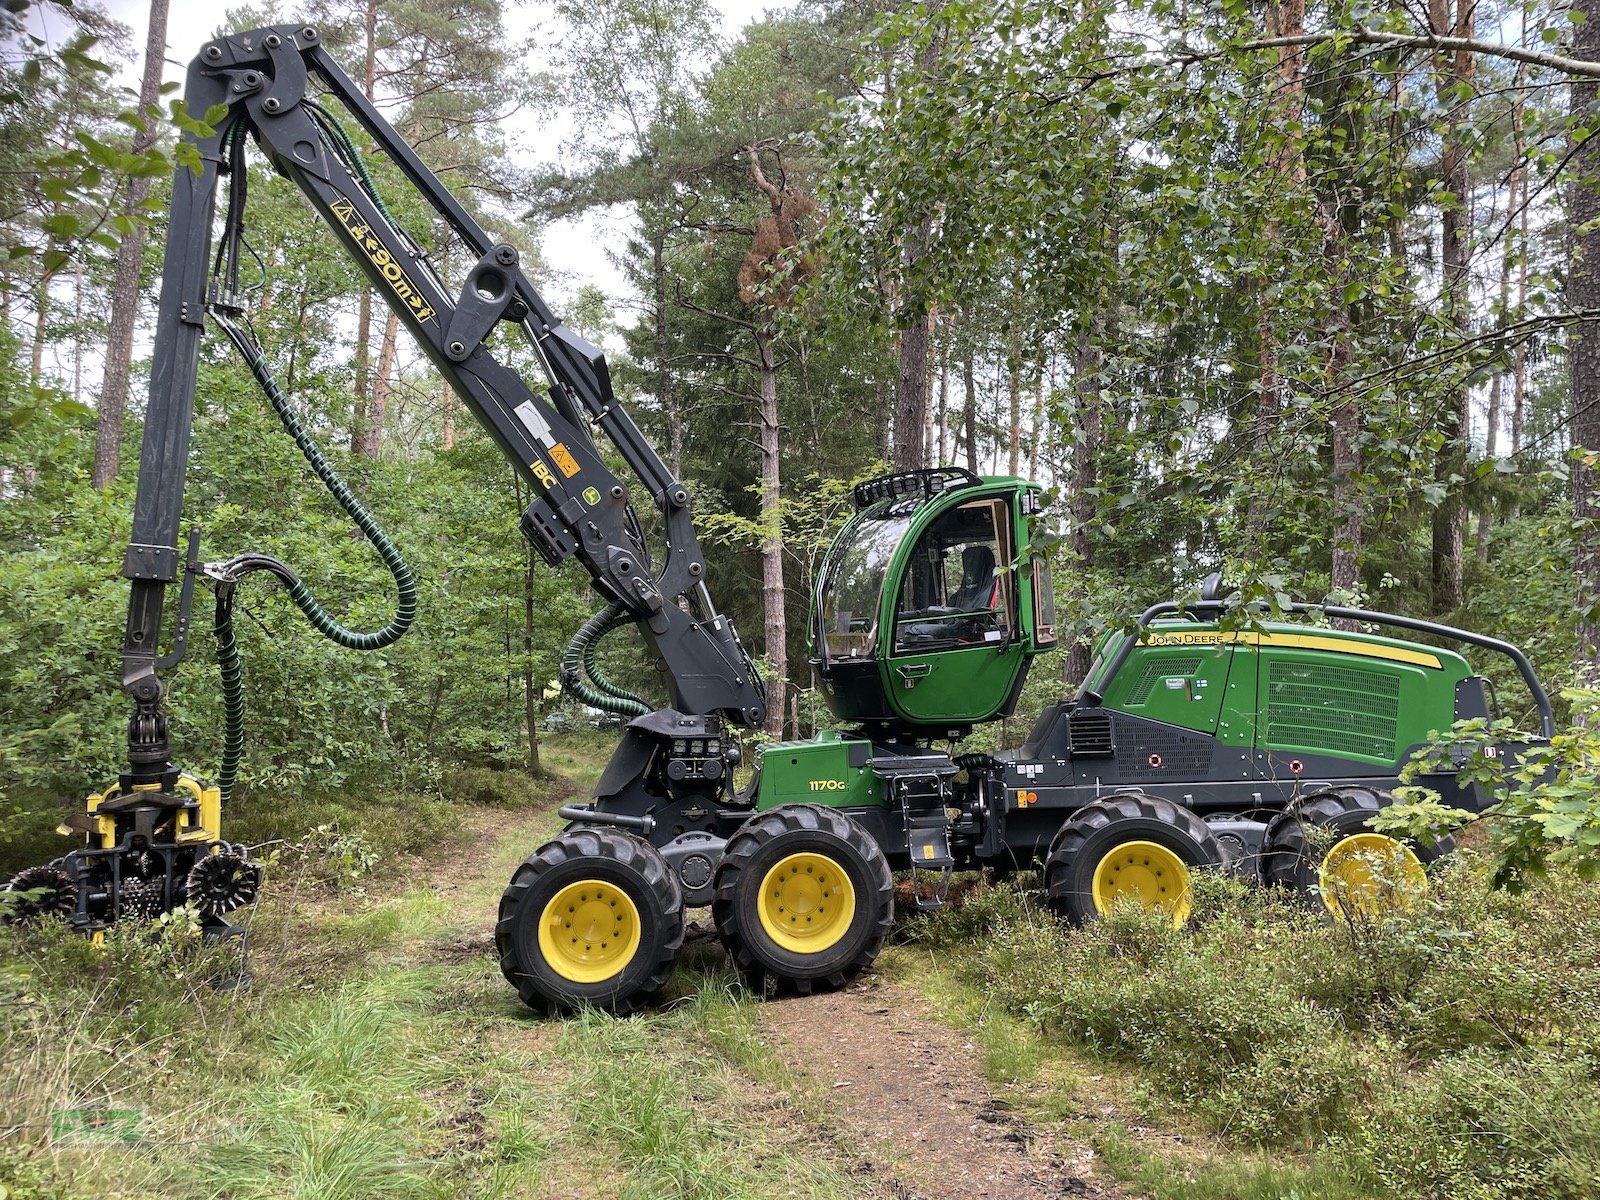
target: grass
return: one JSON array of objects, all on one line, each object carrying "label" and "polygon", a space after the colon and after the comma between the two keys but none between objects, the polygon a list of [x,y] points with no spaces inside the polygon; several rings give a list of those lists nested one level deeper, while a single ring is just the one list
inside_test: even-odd
[{"label": "grass", "polygon": [[[310,1198],[584,1196],[713,1198],[856,1195],[850,1176],[820,1157],[797,1108],[760,1080],[779,1081],[782,1066],[755,1034],[755,1004],[738,989],[720,951],[692,947],[661,1011],[625,1021],[593,1014],[558,1025],[527,1014],[501,979],[485,936],[496,899],[515,864],[562,825],[552,810],[565,789],[546,785],[532,806],[505,805],[503,790],[480,779],[478,805],[442,802],[454,827],[488,834],[485,843],[466,851],[463,836],[426,840],[445,825],[432,810],[389,801],[348,807],[337,834],[373,851],[376,861],[355,879],[286,859],[272,876],[252,933],[253,989],[228,995],[206,983],[224,964],[134,929],[118,930],[103,953],[82,939],[45,929],[0,929],[1,1122],[0,1196],[27,1197]],[[142,1113],[138,1145],[51,1141],[50,1114],[63,1108],[113,1106]],[[549,739],[546,761],[593,783],[609,752],[595,736]],[[326,813],[288,805],[272,818],[285,835]]]}]

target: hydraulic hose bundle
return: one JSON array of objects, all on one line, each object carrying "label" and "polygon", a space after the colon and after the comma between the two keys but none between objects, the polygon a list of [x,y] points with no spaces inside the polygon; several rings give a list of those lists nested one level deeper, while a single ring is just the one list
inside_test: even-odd
[{"label": "hydraulic hose bundle", "polygon": [[611,683],[600,670],[597,657],[599,643],[607,635],[631,622],[621,602],[612,602],[583,625],[568,644],[562,658],[560,676],[564,687],[581,701],[593,707],[626,716],[643,716],[655,710],[641,698]]},{"label": "hydraulic hose bundle", "polygon": [[[346,649],[377,650],[395,643],[415,621],[417,588],[414,575],[397,547],[342,479],[306,429],[273,378],[261,348],[250,331],[233,319],[242,221],[248,177],[244,161],[244,126],[235,124],[222,143],[232,177],[224,237],[218,248],[217,267],[223,271],[220,295],[229,299],[211,305],[210,313],[235,345],[286,431],[291,436],[315,474],[375,548],[394,579],[397,595],[395,614],[383,628],[367,633],[346,628],[323,609],[293,569],[269,555],[250,553],[207,567],[216,584],[215,632],[224,703],[223,751],[217,782],[224,803],[231,799],[244,747],[244,698],[241,659],[233,628],[233,607],[238,584],[251,573],[265,570],[280,579],[288,595],[319,633]],[[363,187],[387,219],[393,221],[347,133],[325,108],[311,104],[317,123],[334,144],[335,150],[357,172]]]},{"label": "hydraulic hose bundle", "polygon": [[346,649],[377,650],[395,643],[415,621],[417,585],[413,574],[398,548],[334,469],[291,408],[273,378],[252,336],[230,320],[219,315],[216,319],[238,349],[279,418],[313,470],[348,515],[373,544],[394,579],[397,593],[396,613],[384,627],[372,632],[354,631],[341,624],[322,608],[303,581],[283,562],[263,554],[244,554],[209,569],[218,582],[215,628],[224,699],[224,749],[217,783],[225,803],[231,797],[243,748],[243,685],[238,648],[231,621],[236,585],[252,572],[266,570],[280,579],[288,595],[319,633]]}]

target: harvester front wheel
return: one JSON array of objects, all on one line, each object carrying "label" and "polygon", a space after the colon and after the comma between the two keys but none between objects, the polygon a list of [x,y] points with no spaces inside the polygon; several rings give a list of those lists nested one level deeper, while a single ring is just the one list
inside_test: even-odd
[{"label": "harvester front wheel", "polygon": [[1313,904],[1319,903],[1335,916],[1347,911],[1374,914],[1409,903],[1426,888],[1426,866],[1453,850],[1455,839],[1445,836],[1429,847],[1370,830],[1371,819],[1395,800],[1390,793],[1373,788],[1350,786],[1312,793],[1274,820],[1267,830],[1264,846],[1264,876],[1269,883],[1285,887]]},{"label": "harvester front wheel", "polygon": [[644,1004],[669,978],[686,931],[681,890],[675,874],[655,848],[633,835],[606,828],[588,827],[568,830],[530,855],[515,873],[501,900],[495,941],[503,973],[529,1007],[559,1014],[588,1005],[622,1015]]},{"label": "harvester front wheel", "polygon": [[1131,900],[1147,908],[1170,911],[1175,925],[1183,925],[1192,910],[1191,872],[1218,864],[1221,850],[1204,822],[1186,807],[1142,794],[1117,794],[1080,808],[1064,823],[1053,842],[1043,875],[1049,902],[1057,914],[1077,924],[1107,914],[1117,903]]},{"label": "harvester front wheel", "polygon": [[848,815],[815,805],[788,805],[751,817],[729,840],[717,877],[713,912],[719,935],[741,973],[756,986],[808,993],[819,987],[838,987],[872,963],[881,949],[893,920],[893,879],[886,859],[875,841]]}]

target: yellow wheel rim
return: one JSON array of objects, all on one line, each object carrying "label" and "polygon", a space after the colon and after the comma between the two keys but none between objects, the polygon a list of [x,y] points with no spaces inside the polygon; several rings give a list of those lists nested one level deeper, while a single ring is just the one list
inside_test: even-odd
[{"label": "yellow wheel rim", "polygon": [[1319,886],[1324,904],[1330,912],[1339,915],[1349,910],[1369,915],[1407,906],[1426,889],[1426,873],[1416,854],[1402,842],[1378,833],[1364,832],[1345,837],[1334,845],[1324,858],[1319,869]]},{"label": "yellow wheel rim", "polygon": [[834,947],[845,935],[853,921],[856,909],[855,893],[846,871],[839,863],[824,854],[805,852],[787,856],[770,869],[762,880],[757,910],[763,930],[781,949],[798,954],[816,954]]},{"label": "yellow wheel rim", "polygon": [[636,955],[641,941],[641,924],[638,909],[627,893],[611,881],[588,879],[565,886],[550,899],[540,917],[538,941],[542,957],[556,974],[573,983],[588,984],[601,983],[618,975]]},{"label": "yellow wheel rim", "polygon": [[1165,909],[1171,913],[1174,925],[1183,925],[1191,912],[1190,871],[1176,852],[1151,841],[1130,841],[1118,845],[1102,857],[1094,872],[1092,890],[1095,907],[1102,916],[1108,914],[1116,902],[1126,897],[1136,900],[1146,909]]}]

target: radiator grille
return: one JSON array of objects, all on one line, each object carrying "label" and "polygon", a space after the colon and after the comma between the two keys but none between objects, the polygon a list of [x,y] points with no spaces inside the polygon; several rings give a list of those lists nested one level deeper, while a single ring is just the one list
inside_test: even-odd
[{"label": "radiator grille", "polygon": [[1124,737],[1117,746],[1117,761],[1120,772],[1128,776],[1168,774],[1181,778],[1203,776],[1211,766],[1215,739],[1199,733],[1163,727],[1147,727],[1141,724],[1135,726],[1131,737]]},{"label": "radiator grille", "polygon": [[1393,760],[1397,752],[1400,679],[1387,671],[1353,667],[1310,667],[1282,661],[1269,662],[1265,729],[1266,741],[1270,746],[1312,748]]}]

